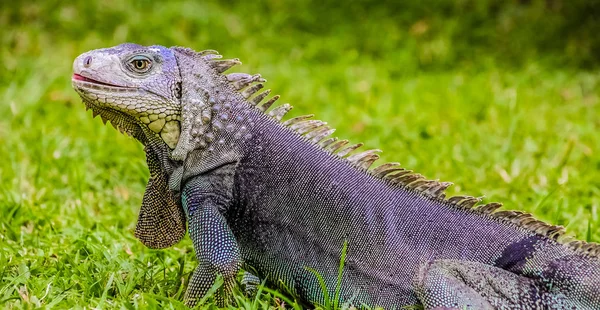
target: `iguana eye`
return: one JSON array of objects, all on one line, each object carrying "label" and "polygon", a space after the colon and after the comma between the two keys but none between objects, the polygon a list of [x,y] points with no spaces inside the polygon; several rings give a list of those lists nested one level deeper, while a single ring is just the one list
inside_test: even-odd
[{"label": "iguana eye", "polygon": [[134,56],[130,61],[131,66],[136,72],[143,73],[147,72],[151,67],[152,63],[150,59],[148,57],[142,56]]}]

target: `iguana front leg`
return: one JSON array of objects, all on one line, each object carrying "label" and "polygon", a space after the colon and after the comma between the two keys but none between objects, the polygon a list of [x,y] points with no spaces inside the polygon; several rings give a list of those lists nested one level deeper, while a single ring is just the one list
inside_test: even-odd
[{"label": "iguana front leg", "polygon": [[221,289],[217,291],[215,298],[219,306],[225,306],[236,281],[236,276],[241,264],[238,246],[234,236],[225,219],[219,211],[226,209],[226,203],[220,195],[214,193],[210,188],[212,184],[209,180],[198,177],[192,181],[188,182],[183,192],[182,199],[188,214],[189,231],[199,264],[191,278],[184,299],[187,306],[194,306],[199,298],[205,295],[212,286],[217,276],[222,275],[224,283]]},{"label": "iguana front leg", "polygon": [[437,260],[423,264],[416,279],[415,288],[416,294],[426,309],[539,309],[550,302],[554,304],[562,304],[563,300],[555,296],[551,300],[549,295],[536,280],[524,277],[497,267],[469,261],[451,260]]}]

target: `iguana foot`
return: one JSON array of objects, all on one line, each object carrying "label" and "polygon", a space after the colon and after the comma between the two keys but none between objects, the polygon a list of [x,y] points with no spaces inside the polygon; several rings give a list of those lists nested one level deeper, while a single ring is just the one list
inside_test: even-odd
[{"label": "iguana foot", "polygon": [[255,296],[259,285],[261,284],[261,282],[260,278],[249,272],[245,271],[243,272],[242,278],[240,282],[244,290],[245,295],[250,296]]}]

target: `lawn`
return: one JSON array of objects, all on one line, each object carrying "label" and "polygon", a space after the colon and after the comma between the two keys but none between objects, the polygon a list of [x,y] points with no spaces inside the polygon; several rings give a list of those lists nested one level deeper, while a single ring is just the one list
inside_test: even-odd
[{"label": "lawn", "polygon": [[[545,221],[566,226],[570,233],[583,240],[600,242],[600,58],[599,22],[592,17],[600,12],[598,6],[584,1],[434,1],[426,8],[417,1],[388,5],[379,1],[358,1],[341,8],[327,1],[205,2],[171,2],[161,6],[149,1],[109,1],[62,4],[58,1],[0,3],[0,222],[0,308],[184,308],[180,300],[188,277],[196,263],[189,239],[167,250],[149,250],[132,236],[148,173],[142,146],[88,113],[70,85],[72,60],[86,50],[130,42],[219,50],[226,57],[239,57],[244,64],[235,71],[261,74],[270,81],[266,85],[295,107],[291,115],[312,113],[337,129],[336,135],[383,150],[384,161],[395,161],[430,178],[454,182],[448,193],[485,196],[485,201],[502,201],[506,209],[524,210]],[[255,304],[238,294],[239,303],[249,308],[269,308],[283,302],[271,294],[260,295]]]}]

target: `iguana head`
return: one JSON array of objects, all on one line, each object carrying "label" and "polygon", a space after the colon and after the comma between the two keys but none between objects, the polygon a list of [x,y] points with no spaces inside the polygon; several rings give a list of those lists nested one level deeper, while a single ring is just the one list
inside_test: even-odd
[{"label": "iguana head", "polygon": [[72,82],[75,89],[79,94],[88,108],[92,109],[94,115],[100,115],[104,122],[109,121],[118,129],[137,137],[140,131],[147,135],[161,137],[171,150],[176,147],[180,133],[181,105],[181,77],[175,55],[173,50],[162,46],[152,46],[146,47],[135,44],[122,44],[115,47],[90,51],[80,55],[74,60]]},{"label": "iguana head", "polygon": [[131,135],[144,144],[150,176],[143,199],[135,234],[143,243],[152,248],[162,248],[170,246],[179,241],[185,234],[185,216],[177,191],[169,188],[169,180],[175,169],[181,166],[181,163],[171,159],[170,154],[180,138],[181,102],[181,76],[175,53],[172,49],[160,46],[152,46],[146,47],[134,44],[122,44],[115,47],[89,51],[77,57],[74,62],[72,81],[74,89],[78,92],[86,106],[93,111],[94,116],[100,115],[104,122],[109,121],[116,128]]}]

